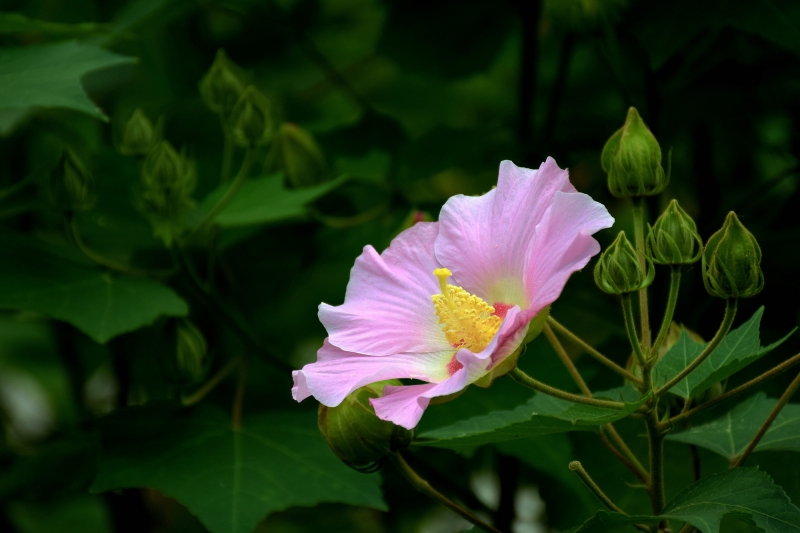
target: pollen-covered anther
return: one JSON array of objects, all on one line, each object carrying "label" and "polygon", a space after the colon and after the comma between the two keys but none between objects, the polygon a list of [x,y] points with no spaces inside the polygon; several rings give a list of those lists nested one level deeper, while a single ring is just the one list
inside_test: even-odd
[{"label": "pollen-covered anther", "polygon": [[479,297],[469,293],[461,287],[447,284],[447,280],[452,274],[448,269],[442,268],[434,270],[434,274],[439,280],[442,294],[434,294],[432,298],[436,315],[448,341],[454,348],[466,348],[475,353],[479,352],[486,348],[500,327],[503,319],[495,315],[495,309]]}]

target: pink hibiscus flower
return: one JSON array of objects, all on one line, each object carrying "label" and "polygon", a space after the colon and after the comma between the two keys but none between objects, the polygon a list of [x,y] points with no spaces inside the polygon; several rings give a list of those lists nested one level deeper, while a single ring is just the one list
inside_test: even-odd
[{"label": "pink hibiscus flower", "polygon": [[403,386],[386,386],[383,397],[370,400],[378,417],[409,429],[416,426],[432,398],[456,393],[487,374],[522,346],[531,320],[558,297],[571,274],[584,267],[601,248],[591,235],[614,223],[604,206],[578,191],[570,184],[567,171],[560,169],[551,157],[537,170],[521,168],[508,161],[501,162],[497,187],[480,197],[454,196],[442,207],[439,222],[417,224],[398,235],[381,255],[368,245],[355,262],[342,306],[320,305],[319,316],[329,335],[318,353],[318,360],[294,372],[293,398],[299,402],[312,395],[325,406],[335,407],[352,391],[367,384],[388,379],[409,378],[428,383]]}]

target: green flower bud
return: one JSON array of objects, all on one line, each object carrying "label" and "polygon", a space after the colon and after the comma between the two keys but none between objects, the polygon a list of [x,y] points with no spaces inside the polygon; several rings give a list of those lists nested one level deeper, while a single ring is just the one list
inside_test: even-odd
[{"label": "green flower bud", "polygon": [[200,83],[200,92],[203,99],[211,111],[229,116],[246,87],[242,70],[228,58],[221,48],[217,53],[213,64]]},{"label": "green flower bud", "polygon": [[728,215],[722,228],[709,238],[702,256],[702,273],[706,290],[713,296],[724,298],[750,297],[759,293],[764,287],[764,277],[760,267],[761,257],[761,250],[754,236],[741,223],[735,213],[731,211]]},{"label": "green flower bud", "polygon": [[230,121],[231,133],[238,144],[245,147],[250,147],[266,143],[271,139],[273,132],[273,121],[270,102],[264,95],[253,86],[248,86],[236,103],[231,113]]},{"label": "green flower bud", "polygon": [[196,185],[196,177],[195,166],[183,153],[179,154],[174,150],[168,141],[161,141],[152,150],[145,161],[142,172],[142,208],[150,218],[154,228],[154,234],[162,238],[169,247],[182,228],[183,214],[194,205],[191,195]]},{"label": "green flower bud", "polygon": [[176,358],[178,366],[189,379],[193,382],[197,382],[201,380],[205,374],[206,366],[207,343],[204,337],[200,331],[193,323],[188,320],[181,320],[176,327]]},{"label": "green flower bud", "polygon": [[613,196],[620,198],[650,196],[657,195],[665,189],[669,181],[669,175],[665,173],[661,165],[662,155],[660,147],[656,139],[644,123],[635,108],[630,107],[625,124],[609,138],[602,151],[601,163],[608,176],[608,187]]},{"label": "green flower bud", "polygon": [[282,123],[278,129],[276,137],[265,161],[265,172],[269,173],[281,171],[284,175],[285,184],[291,188],[300,188],[314,186],[327,181],[326,164],[324,156],[311,134],[302,128],[292,123]]},{"label": "green flower bud", "polygon": [[413,436],[413,432],[378,418],[369,402],[369,398],[377,398],[382,396],[385,385],[401,385],[399,381],[394,380],[370,384],[353,392],[339,405],[331,408],[320,405],[318,421],[320,430],[334,453],[347,465],[359,471],[370,472],[378,469],[387,455],[408,446]]},{"label": "green flower bud", "polygon": [[618,295],[637,291],[650,285],[654,279],[655,271],[651,260],[645,256],[647,264],[646,273],[642,273],[637,252],[627,238],[625,233],[621,231],[615,240],[601,255],[594,269],[594,279],[598,287],[606,293]]},{"label": "green flower bud", "polygon": [[123,134],[123,138],[120,147],[120,152],[124,155],[147,155],[158,140],[157,130],[141,109],[136,109],[126,125]]},{"label": "green flower bud", "polygon": [[647,250],[654,263],[665,265],[687,265],[699,261],[703,246],[702,240],[697,232],[696,224],[692,219],[679,205],[677,201],[673,199],[667,208],[657,220],[647,236]]},{"label": "green flower bud", "polygon": [[50,174],[49,182],[48,195],[52,203],[57,207],[66,212],[83,211],[92,207],[94,200],[90,192],[92,177],[85,165],[71,149],[67,148],[63,153],[61,158]]}]

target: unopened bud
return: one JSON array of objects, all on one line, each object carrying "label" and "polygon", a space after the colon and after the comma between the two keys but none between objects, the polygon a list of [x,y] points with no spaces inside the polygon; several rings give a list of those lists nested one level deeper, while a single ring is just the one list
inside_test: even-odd
[{"label": "unopened bud", "polygon": [[670,181],[661,164],[662,153],[657,140],[644,123],[635,108],[630,107],[625,124],[609,138],[603,149],[601,159],[602,166],[608,175],[608,187],[613,196],[620,198],[636,197],[657,195],[665,189]]},{"label": "unopened bud", "polygon": [[710,295],[722,298],[730,298],[749,297],[759,293],[764,287],[764,277],[760,266],[761,258],[761,250],[754,236],[741,223],[735,213],[731,211],[728,215],[722,228],[710,237],[703,253],[702,273],[705,286]]},{"label": "unopened bud", "polygon": [[348,395],[339,406],[330,408],[320,404],[318,421],[320,430],[334,453],[347,465],[359,471],[368,472],[378,469],[387,455],[408,446],[413,436],[413,432],[377,417],[368,399],[381,397],[385,385],[401,385],[400,381],[384,381],[365,386]]},{"label": "unopened bud", "polygon": [[188,320],[181,320],[176,327],[176,358],[179,367],[183,372],[192,382],[196,382],[203,378],[206,368],[207,343],[204,337],[200,331],[193,323]]},{"label": "unopened bud", "polygon": [[285,185],[290,188],[302,188],[317,185],[327,181],[326,162],[321,150],[310,133],[293,123],[282,123],[279,127],[272,145],[266,159],[264,169],[266,173],[283,172]]},{"label": "unopened bud", "polygon": [[640,290],[650,285],[654,279],[655,271],[651,260],[645,256],[647,265],[644,273],[640,265],[638,253],[626,237],[625,233],[621,231],[615,240],[601,255],[594,269],[594,279],[598,287],[606,293],[619,295]]},{"label": "unopened bud", "polygon": [[236,103],[231,113],[230,122],[231,131],[236,142],[245,147],[251,147],[268,142],[271,138],[273,133],[273,121],[270,101],[262,93],[253,86],[248,86]]},{"label": "unopened bud", "polygon": [[240,68],[230,60],[221,48],[217,53],[213,64],[200,83],[200,92],[203,99],[211,111],[222,114],[228,117],[245,89],[244,75]]},{"label": "unopened bud", "polygon": [[127,155],[147,155],[158,140],[157,130],[141,109],[136,109],[126,125],[123,134],[122,142],[119,149],[122,154]]},{"label": "unopened bud", "polygon": [[58,163],[50,173],[48,195],[55,206],[66,212],[82,211],[91,208],[94,199],[91,194],[90,187],[92,179],[87,167],[71,149],[67,148],[63,153]]},{"label": "unopened bud", "polygon": [[665,265],[687,265],[699,261],[703,248],[702,240],[697,232],[696,224],[693,220],[679,205],[677,201],[673,199],[651,229],[647,239],[647,250],[654,263]]},{"label": "unopened bud", "polygon": [[160,141],[145,159],[142,174],[142,200],[143,208],[152,221],[155,235],[161,237],[169,246],[182,228],[182,216],[193,204],[192,193],[196,184],[196,174],[194,165],[183,153],[179,154],[174,150],[168,141]]}]

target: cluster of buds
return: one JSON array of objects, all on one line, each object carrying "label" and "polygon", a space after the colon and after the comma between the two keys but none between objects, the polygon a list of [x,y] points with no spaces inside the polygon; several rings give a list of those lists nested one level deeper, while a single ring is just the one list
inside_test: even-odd
[{"label": "cluster of buds", "polygon": [[302,188],[317,185],[326,181],[326,162],[321,150],[310,133],[302,128],[292,123],[282,123],[278,128],[274,141],[267,156],[264,167],[265,173],[279,172],[283,173],[285,185],[290,188]]},{"label": "cluster of buds", "polygon": [[151,218],[155,235],[163,239],[169,247],[182,229],[184,213],[193,206],[192,193],[196,184],[196,173],[194,163],[186,157],[184,153],[177,153],[168,141],[160,141],[149,153],[142,170],[142,192],[141,197],[143,210]]},{"label": "cluster of buds", "polygon": [[644,257],[647,267],[643,270],[640,263],[639,255],[622,230],[613,242],[601,255],[595,266],[594,273],[595,284],[603,291],[610,294],[620,295],[634,292],[647,287],[652,283],[655,275],[655,270],[652,262],[649,257]]},{"label": "cluster of buds", "polygon": [[66,213],[88,210],[95,202],[90,189],[92,179],[88,169],[82,160],[68,147],[63,153],[59,161],[50,173],[48,192],[49,198],[53,205]]},{"label": "cluster of buds", "polygon": [[408,446],[412,439],[414,433],[402,427],[378,418],[369,402],[370,398],[382,397],[384,386],[389,385],[401,385],[400,381],[384,381],[365,386],[348,395],[338,406],[330,408],[320,404],[318,422],[320,430],[334,453],[347,465],[359,471],[366,472],[373,471],[380,467],[386,456]]}]

